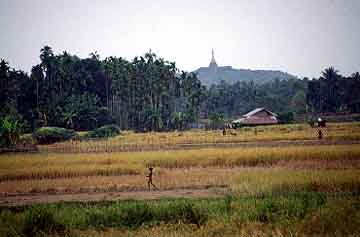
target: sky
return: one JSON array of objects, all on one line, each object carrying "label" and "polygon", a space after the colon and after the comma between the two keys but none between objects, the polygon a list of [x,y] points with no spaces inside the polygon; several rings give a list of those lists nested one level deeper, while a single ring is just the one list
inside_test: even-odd
[{"label": "sky", "polygon": [[333,65],[344,76],[360,70],[360,0],[208,0],[204,1],[188,0],[126,0],[0,0],[0,57],[9,62],[11,67],[27,71],[40,62],[39,56],[41,47],[49,44],[57,54],[65,51],[85,58],[92,52],[98,51],[102,59],[108,56],[122,57],[131,60],[136,56],[143,55],[150,50],[166,60],[174,61],[179,69],[190,71],[209,64],[211,57],[211,49],[214,49],[216,61],[220,65],[246,69],[280,70],[302,77],[319,77],[322,70]]}]

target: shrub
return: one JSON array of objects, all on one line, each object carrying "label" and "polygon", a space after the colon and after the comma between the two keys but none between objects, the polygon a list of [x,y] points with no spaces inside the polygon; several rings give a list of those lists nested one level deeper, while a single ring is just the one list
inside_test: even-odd
[{"label": "shrub", "polygon": [[37,141],[40,144],[47,144],[68,140],[74,138],[78,135],[76,133],[74,130],[56,127],[43,127],[38,129],[34,132],[33,136]]},{"label": "shrub", "polygon": [[300,226],[300,232],[310,236],[359,236],[360,230],[360,216],[359,212],[354,204],[356,203],[339,201],[335,201],[324,207],[318,209],[313,212],[306,215],[302,222]]},{"label": "shrub", "polygon": [[208,215],[201,208],[195,207],[192,203],[188,202],[176,202],[166,206],[162,207],[158,207],[154,212],[154,220],[159,222],[170,223],[177,223],[181,222],[187,224],[195,224],[198,228],[205,223],[208,219]]},{"label": "shrub", "polygon": [[15,145],[18,141],[20,136],[20,128],[19,123],[17,120],[13,120],[7,117],[5,118],[0,118],[0,146],[11,146]]},{"label": "shrub", "polygon": [[15,214],[9,210],[4,209],[6,210],[0,211],[0,236],[9,237],[21,236],[22,230],[22,225],[23,219]]},{"label": "shrub", "polygon": [[40,234],[63,234],[67,232],[66,226],[62,224],[56,220],[55,220],[54,216],[51,212],[41,208],[34,208],[29,211],[26,216],[25,219],[23,232],[25,235],[30,237],[39,235]]},{"label": "shrub", "polygon": [[211,113],[209,116],[210,124],[210,128],[213,129],[219,129],[223,128],[225,120],[224,121],[224,116],[222,114],[216,113]]},{"label": "shrub", "polygon": [[182,212],[182,218],[184,222],[184,223],[195,224],[200,228],[200,226],[204,224],[207,220],[208,218],[207,214],[200,209],[193,206],[193,205],[190,204],[186,204],[181,208]]},{"label": "shrub", "polygon": [[281,122],[279,123],[286,124],[294,122],[294,114],[291,112],[287,112],[279,114],[278,119]]},{"label": "shrub", "polygon": [[91,131],[87,134],[87,137],[92,138],[102,138],[113,137],[120,134],[120,129],[118,126],[114,125],[106,125],[99,128],[95,129]]},{"label": "shrub", "polygon": [[23,134],[25,135],[21,135],[19,139],[19,143],[28,144],[36,144],[36,141],[32,135],[33,134]]},{"label": "shrub", "polygon": [[121,214],[121,223],[125,226],[131,228],[137,228],[143,225],[144,224],[151,222],[154,218],[153,213],[152,213],[150,208],[146,203],[136,202],[135,205],[132,205],[124,209]]},{"label": "shrub", "polygon": [[115,213],[109,210],[104,211],[102,210],[95,210],[91,212],[87,216],[85,228],[90,226],[100,230],[106,227],[116,226],[117,222],[119,222],[119,218],[120,218],[118,213]]}]

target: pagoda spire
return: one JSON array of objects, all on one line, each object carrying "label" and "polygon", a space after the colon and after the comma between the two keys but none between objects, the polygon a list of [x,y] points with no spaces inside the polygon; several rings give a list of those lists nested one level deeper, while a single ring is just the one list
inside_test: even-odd
[{"label": "pagoda spire", "polygon": [[217,65],[214,55],[214,51],[212,48],[212,56],[209,66],[209,68],[215,71],[216,71],[218,66]]},{"label": "pagoda spire", "polygon": [[212,48],[212,56],[211,63],[215,63],[216,65],[216,61],[214,55],[214,51]]}]

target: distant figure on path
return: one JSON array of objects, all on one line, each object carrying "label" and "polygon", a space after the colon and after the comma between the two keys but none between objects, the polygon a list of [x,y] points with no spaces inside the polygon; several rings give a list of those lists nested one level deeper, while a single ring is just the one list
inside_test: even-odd
[{"label": "distant figure on path", "polygon": [[226,136],[226,129],[227,128],[223,127],[223,136]]},{"label": "distant figure on path", "polygon": [[323,137],[323,134],[321,129],[319,129],[318,132],[318,138],[320,141]]},{"label": "distant figure on path", "polygon": [[320,117],[318,119],[318,127],[326,127],[326,121]]},{"label": "distant figure on path", "polygon": [[151,184],[157,191],[159,189],[153,184],[152,179],[153,171],[153,167],[150,167],[149,170],[149,175],[145,176],[148,178],[148,188],[150,192],[151,188]]}]

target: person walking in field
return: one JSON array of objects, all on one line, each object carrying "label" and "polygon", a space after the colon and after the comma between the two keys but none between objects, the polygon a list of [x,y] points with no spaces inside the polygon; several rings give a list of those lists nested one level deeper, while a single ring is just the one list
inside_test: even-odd
[{"label": "person walking in field", "polygon": [[320,141],[323,137],[323,134],[321,129],[319,129],[318,132],[318,138]]},{"label": "person walking in field", "polygon": [[145,176],[148,178],[148,188],[150,192],[151,190],[151,186],[152,186],[157,190],[159,189],[153,184],[152,179],[153,171],[153,167],[149,167],[149,175]]},{"label": "person walking in field", "polygon": [[222,134],[223,132],[223,136],[226,136],[226,130],[224,125],[223,129]]}]

